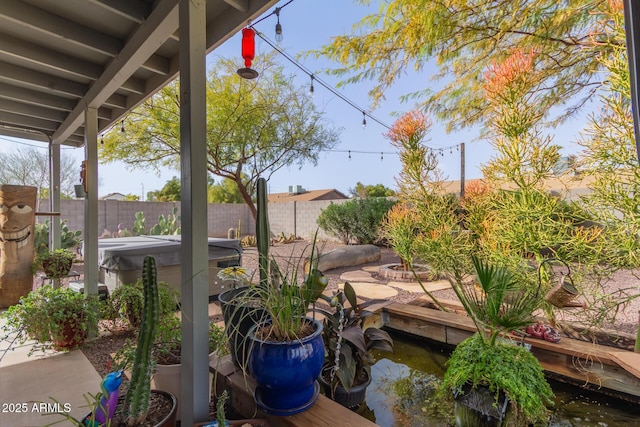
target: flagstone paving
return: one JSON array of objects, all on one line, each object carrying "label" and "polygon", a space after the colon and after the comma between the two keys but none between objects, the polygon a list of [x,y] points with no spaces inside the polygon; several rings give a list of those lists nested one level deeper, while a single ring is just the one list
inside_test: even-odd
[{"label": "flagstone paving", "polygon": [[387,285],[365,282],[349,282],[355,290],[356,295],[364,297],[371,299],[383,299],[395,297],[399,292],[395,289]]},{"label": "flagstone paving", "polygon": [[340,279],[346,281],[353,282],[351,281],[360,282],[383,283],[377,279],[373,277],[371,273],[361,270],[356,270],[354,271],[346,272],[340,275]]},{"label": "flagstone paving", "polygon": [[[415,282],[403,282],[393,281],[386,284],[389,286],[401,289],[409,292],[416,293],[422,293],[424,292],[422,288],[419,283]],[[427,281],[423,282],[423,285],[427,291],[431,292],[444,289],[447,289],[451,287],[450,283],[446,280],[438,280],[436,281]]]}]

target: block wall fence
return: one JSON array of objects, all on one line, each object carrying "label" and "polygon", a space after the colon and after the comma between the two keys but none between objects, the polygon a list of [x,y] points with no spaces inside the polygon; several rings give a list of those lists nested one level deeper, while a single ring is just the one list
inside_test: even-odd
[{"label": "block wall fence", "polygon": [[[293,235],[307,239],[312,238],[317,228],[317,218],[323,210],[332,203],[342,203],[347,200],[269,203],[268,208],[270,226],[272,235],[277,236],[283,234],[287,236]],[[98,229],[101,234],[105,229],[112,233],[118,231],[118,225],[131,231],[135,221],[135,215],[138,211],[144,213],[147,228],[155,225],[160,214],[165,216],[172,214],[174,206],[178,208],[178,216],[180,212],[180,202],[149,202],[106,200],[98,200]],[[255,235],[255,224],[248,207],[244,204],[208,204],[208,228],[207,233],[209,237],[227,237],[227,233],[230,228],[237,228],[240,222],[242,236]],[[61,201],[60,216],[62,220],[66,220],[70,230],[83,230],[84,224],[84,200],[72,200],[66,199]],[[44,199],[39,201],[37,213],[51,212],[49,201]],[[318,229],[318,238],[322,240],[335,240]],[[37,215],[36,221],[42,223],[49,217],[45,215]]]}]

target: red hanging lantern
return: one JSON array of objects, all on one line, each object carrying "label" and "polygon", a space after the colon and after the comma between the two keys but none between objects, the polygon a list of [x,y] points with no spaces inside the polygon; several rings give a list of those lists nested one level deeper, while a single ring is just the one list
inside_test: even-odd
[{"label": "red hanging lantern", "polygon": [[246,79],[253,79],[258,76],[258,72],[250,68],[255,55],[255,31],[251,28],[242,28],[242,56],[244,59],[245,68],[237,69],[237,74]]}]

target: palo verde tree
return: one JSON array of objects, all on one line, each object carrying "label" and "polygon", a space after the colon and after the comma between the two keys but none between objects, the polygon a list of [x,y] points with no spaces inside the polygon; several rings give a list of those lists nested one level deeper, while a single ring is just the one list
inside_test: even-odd
[{"label": "palo verde tree", "polygon": [[[489,106],[483,92],[482,74],[490,64],[498,62],[517,49],[537,51],[537,70],[540,78],[539,111],[545,118],[553,107],[562,107],[555,119],[560,120],[579,110],[607,78],[606,73],[595,73],[602,68],[597,57],[606,54],[613,46],[599,42],[607,36],[598,32],[597,23],[601,14],[607,7],[608,0],[585,1],[581,0],[537,0],[515,3],[508,0],[454,0],[443,2],[424,0],[389,0],[382,3],[377,13],[367,16],[355,25],[351,33],[332,38],[331,42],[313,54],[327,56],[342,66],[329,72],[344,78],[343,84],[371,80],[376,82],[371,94],[374,106],[384,99],[384,91],[405,75],[407,69],[422,70],[430,60],[440,68],[434,79],[438,82],[406,95],[406,99],[416,98],[440,120],[447,122],[447,130],[485,123],[485,111]],[[357,0],[367,6],[372,0]]]},{"label": "palo verde tree", "polygon": [[[244,80],[236,74],[237,61],[221,58],[216,61],[209,73],[207,84],[207,167],[211,174],[234,181],[255,218],[256,210],[252,197],[258,176],[268,179],[275,171],[287,166],[317,163],[319,152],[332,148],[338,141],[338,131],[330,125],[316,108],[304,88],[295,84],[292,76],[285,74],[282,66],[275,62],[275,52],[261,57],[256,66],[260,74],[255,80]],[[175,80],[133,111],[125,121],[125,134],[113,131],[105,135],[101,153],[101,162],[123,161],[134,168],[157,168],[161,166],[179,167],[180,140],[179,135],[179,82]]]}]

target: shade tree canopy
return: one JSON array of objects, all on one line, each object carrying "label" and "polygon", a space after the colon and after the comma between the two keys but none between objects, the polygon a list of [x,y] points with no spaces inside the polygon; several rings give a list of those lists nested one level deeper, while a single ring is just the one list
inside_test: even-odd
[{"label": "shade tree canopy", "polygon": [[[420,71],[433,63],[437,68],[433,81],[406,95],[405,100],[415,99],[437,119],[446,122],[448,130],[485,123],[485,111],[489,106],[483,93],[482,74],[490,64],[500,62],[516,50],[535,52],[536,84],[539,89],[539,109],[551,124],[558,123],[581,109],[587,101],[597,94],[607,76],[597,58],[610,55],[613,47],[604,41],[608,38],[598,23],[613,2],[620,7],[616,11],[622,16],[622,1],[599,0],[595,1],[571,0],[560,2],[553,0],[537,0],[515,3],[508,0],[452,0],[445,2],[422,0],[389,0],[382,3],[378,11],[365,17],[356,24],[350,33],[333,37],[327,45],[311,54],[326,57],[338,63],[339,67],[327,71],[344,78],[341,85],[362,81],[374,81],[374,86],[370,93],[374,107],[384,100],[384,92],[410,70]],[[364,5],[370,5],[372,0],[357,0]]]},{"label": "shade tree canopy", "polygon": [[[221,178],[234,181],[244,201],[250,208],[255,218],[256,209],[252,197],[258,176],[267,179],[275,172],[283,167],[298,166],[308,163],[316,165],[320,151],[331,149],[338,142],[339,130],[333,127],[315,106],[304,88],[295,84],[293,76],[287,75],[273,53],[262,56],[256,67],[260,73],[258,78],[251,80],[242,79],[236,74],[237,60],[218,58],[209,72],[207,83],[207,166],[210,173]],[[124,134],[115,129],[104,136],[104,142],[100,150],[100,162],[123,161],[132,168],[157,169],[162,166],[179,168],[180,141],[179,134],[179,81],[174,81],[131,112],[124,123],[126,130]]]}]

